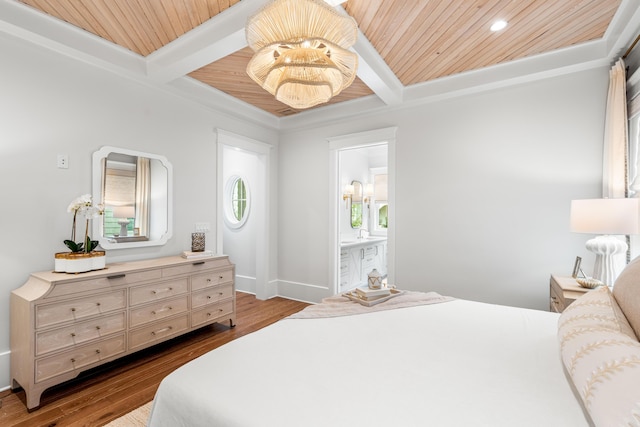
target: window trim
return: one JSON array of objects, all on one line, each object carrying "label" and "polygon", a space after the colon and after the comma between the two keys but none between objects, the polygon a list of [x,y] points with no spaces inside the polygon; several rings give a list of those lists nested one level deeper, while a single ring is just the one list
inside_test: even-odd
[{"label": "window trim", "polygon": [[[224,204],[224,213],[225,211],[224,219],[227,226],[234,229],[239,229],[244,226],[250,214],[251,202],[251,193],[247,178],[239,174],[232,174],[227,180],[225,185]],[[233,195],[236,183],[240,179],[244,184],[246,195],[246,205],[243,217],[239,220],[235,217],[233,203]]]}]

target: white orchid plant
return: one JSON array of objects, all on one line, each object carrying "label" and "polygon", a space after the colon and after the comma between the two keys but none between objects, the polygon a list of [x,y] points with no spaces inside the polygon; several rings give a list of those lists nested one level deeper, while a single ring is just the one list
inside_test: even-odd
[{"label": "white orchid plant", "polygon": [[[89,235],[89,223],[90,219],[100,216],[104,213],[104,207],[100,204],[94,205],[92,199],[92,195],[85,194],[73,200],[67,208],[67,212],[73,213],[73,219],[71,239],[64,240],[64,244],[74,253],[82,252],[87,253],[91,252],[98,246],[99,242],[92,240]],[[78,218],[85,217],[85,231],[83,241],[76,243],[76,226]]]}]

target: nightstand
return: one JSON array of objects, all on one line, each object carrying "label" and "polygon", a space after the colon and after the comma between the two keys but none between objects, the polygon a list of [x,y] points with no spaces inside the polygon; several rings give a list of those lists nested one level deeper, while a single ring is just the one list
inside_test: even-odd
[{"label": "nightstand", "polygon": [[590,290],[579,285],[575,279],[571,277],[563,276],[551,275],[550,282],[550,311],[561,313],[562,311],[578,298]]}]

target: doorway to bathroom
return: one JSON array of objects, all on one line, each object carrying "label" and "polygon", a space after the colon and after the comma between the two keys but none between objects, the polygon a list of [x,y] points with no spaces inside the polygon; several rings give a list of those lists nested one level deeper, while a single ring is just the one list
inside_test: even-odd
[{"label": "doorway to bathroom", "polygon": [[375,268],[390,284],[394,281],[395,248],[394,201],[395,167],[395,127],[330,138],[330,185],[332,190],[330,208],[331,225],[330,230],[330,294],[337,294],[366,284],[368,275]]}]

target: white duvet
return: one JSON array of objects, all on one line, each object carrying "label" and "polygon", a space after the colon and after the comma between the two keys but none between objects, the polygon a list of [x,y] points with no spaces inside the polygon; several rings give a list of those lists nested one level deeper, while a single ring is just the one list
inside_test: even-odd
[{"label": "white duvet", "polygon": [[151,427],[236,426],[504,426],[585,426],[589,424],[563,371],[556,339],[558,314],[459,300],[449,302],[350,316],[315,319],[285,319],[261,330],[235,340],[183,366],[164,379],[157,392],[149,423]]}]

